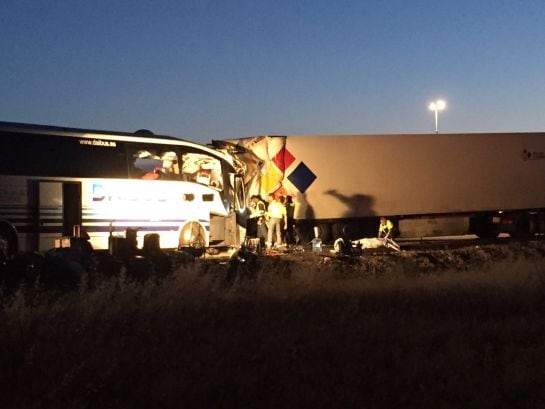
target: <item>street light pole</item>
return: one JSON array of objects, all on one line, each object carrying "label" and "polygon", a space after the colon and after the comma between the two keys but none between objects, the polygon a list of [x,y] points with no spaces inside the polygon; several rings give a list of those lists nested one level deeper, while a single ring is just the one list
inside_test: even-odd
[{"label": "street light pole", "polygon": [[439,100],[431,102],[429,106],[430,110],[434,111],[435,115],[435,132],[437,135],[438,131],[438,111],[445,109],[446,105],[446,101],[438,99]]}]

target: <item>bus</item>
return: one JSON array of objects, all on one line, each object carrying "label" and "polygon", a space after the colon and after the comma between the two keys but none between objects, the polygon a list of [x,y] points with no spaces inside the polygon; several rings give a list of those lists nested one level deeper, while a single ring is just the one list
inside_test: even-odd
[{"label": "bus", "polygon": [[211,247],[239,247],[240,238],[236,214],[244,205],[245,199],[241,177],[234,168],[231,156],[213,148],[188,141],[166,136],[157,136],[146,129],[132,133],[91,130],[6,122],[0,122],[0,149],[2,156],[0,163],[0,252],[8,256],[20,251],[43,251],[59,246],[59,239],[85,234],[94,250],[108,250],[111,245],[111,237],[122,236],[130,229],[136,233],[137,245],[142,247],[147,234],[158,237],[161,249],[205,249]]}]

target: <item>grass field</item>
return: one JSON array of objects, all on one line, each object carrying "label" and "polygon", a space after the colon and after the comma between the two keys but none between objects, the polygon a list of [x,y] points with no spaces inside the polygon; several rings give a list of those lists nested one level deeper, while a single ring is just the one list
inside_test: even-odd
[{"label": "grass field", "polygon": [[[337,262],[294,262],[275,257],[239,264],[235,272],[233,265],[200,261],[180,265],[169,277],[139,283],[122,276],[100,279],[95,288],[63,293],[27,289],[2,299],[0,341],[0,408],[342,408],[539,408],[545,406],[545,265],[542,244],[519,256],[513,249],[491,250],[474,257],[481,262],[465,264],[458,261],[472,258],[464,253],[416,255],[405,260],[405,268],[399,268],[401,258],[384,261],[382,268],[370,259],[365,267]],[[452,260],[453,265],[431,269],[442,256]]]}]

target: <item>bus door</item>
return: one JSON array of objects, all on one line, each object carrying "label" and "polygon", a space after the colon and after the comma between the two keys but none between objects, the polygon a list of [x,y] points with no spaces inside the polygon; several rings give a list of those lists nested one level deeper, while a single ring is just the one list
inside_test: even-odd
[{"label": "bus door", "polygon": [[81,203],[81,182],[51,181],[39,181],[39,210],[38,214],[39,218],[38,222],[39,236],[39,250],[47,250],[55,247],[55,239],[64,236],[72,236],[73,225],[81,225],[82,216]]},{"label": "bus door", "polygon": [[81,227],[82,221],[81,185],[81,182],[63,182],[63,236],[69,236],[73,235],[73,227],[76,225]]}]

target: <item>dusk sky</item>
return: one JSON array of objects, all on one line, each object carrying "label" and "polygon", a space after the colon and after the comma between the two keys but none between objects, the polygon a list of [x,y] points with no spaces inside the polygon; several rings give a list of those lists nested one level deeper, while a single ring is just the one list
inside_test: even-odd
[{"label": "dusk sky", "polygon": [[1,9],[0,120],[128,132],[144,129],[205,143],[212,140],[257,135],[352,133],[422,133],[434,131],[434,118],[427,106],[433,99],[444,98],[449,106],[439,117],[440,132],[545,131],[545,2],[541,0],[446,0],[272,1],[247,0],[236,1],[178,0],[174,1],[4,0]]}]

